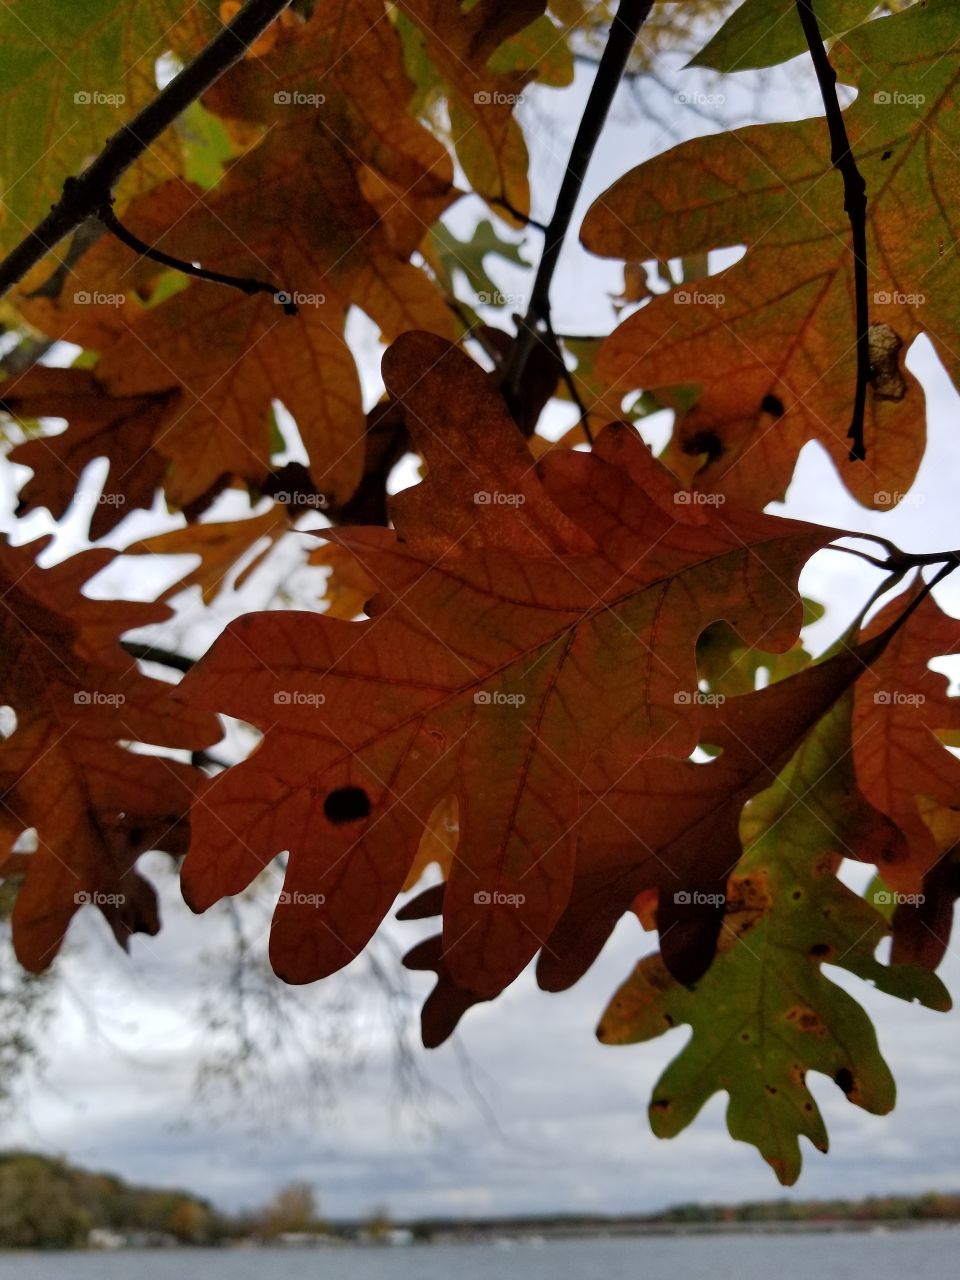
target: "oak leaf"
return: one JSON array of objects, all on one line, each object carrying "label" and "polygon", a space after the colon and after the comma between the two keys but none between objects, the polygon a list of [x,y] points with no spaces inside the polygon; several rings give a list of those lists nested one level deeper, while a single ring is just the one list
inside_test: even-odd
[{"label": "oak leaf", "polygon": [[107,457],[111,467],[90,519],[90,536],[94,541],[106,535],[134,508],[150,508],[163,482],[168,462],[154,447],[165,423],[176,415],[177,392],[163,391],[130,397],[112,396],[92,370],[36,367],[0,387],[0,408],[20,419],[60,417],[67,419],[67,429],[59,434],[38,436],[12,449],[9,460],[30,467],[35,473],[20,492],[18,515],[44,506],[56,520],[63,516],[75,500],[83,471],[94,458]]},{"label": "oak leaf", "polygon": [[960,729],[960,699],[948,695],[949,679],[928,666],[932,658],[960,653],[960,621],[943,612],[931,594],[921,598],[922,584],[918,584],[886,605],[865,634],[875,635],[912,604],[918,604],[881,657],[856,688],[853,728],[853,751],[859,786],[875,808],[886,814],[903,831],[904,843],[879,869],[891,889],[908,894],[921,892],[923,879],[948,847],[960,840],[960,761],[943,743],[939,734]]},{"label": "oak leaf", "polygon": [[[658,297],[623,323],[604,343],[597,368],[621,390],[697,384],[700,398],[676,429],[666,460],[686,481],[757,507],[784,494],[802,444],[815,439],[826,449],[852,493],[867,506],[888,506],[910,488],[923,452],[922,391],[907,370],[896,400],[874,388],[867,398],[867,464],[848,465],[848,431],[855,379],[853,264],[840,175],[831,171],[829,137],[823,118],[791,123],[761,125],[684,143],[620,178],[590,209],[581,232],[585,245],[596,253],[635,261],[745,244],[747,253],[735,265],[689,289]],[[955,237],[946,213],[957,187],[954,154],[960,142],[953,104],[957,70],[941,53],[960,37],[960,12],[945,0],[931,0],[895,16],[868,23],[834,46],[831,55],[841,81],[858,87],[858,99],[844,112],[850,144],[867,187],[871,320],[883,322],[906,347],[925,332],[953,375],[960,372],[947,336],[957,324],[955,260],[943,250]],[[899,92],[897,87],[919,61],[926,67],[921,95]]]},{"label": "oak leaf", "polygon": [[[264,59],[235,65],[207,98],[217,110],[263,120],[271,125],[263,141],[237,160],[221,183],[209,194],[173,178],[131,204],[125,219],[134,232],[174,256],[240,277],[263,280],[289,292],[300,313],[290,318],[269,293],[252,296],[196,280],[156,305],[117,317],[114,340],[103,344],[97,374],[116,396],[142,395],[179,387],[182,403],[157,444],[173,463],[165,489],[175,505],[186,506],[231,475],[259,485],[270,468],[269,418],[273,400],[281,400],[295,417],[316,485],[336,502],[347,500],[363,473],[364,422],[358,374],[343,332],[349,306],[357,306],[371,316],[388,339],[414,326],[452,335],[452,319],[437,287],[408,258],[428,228],[420,224],[415,241],[398,248],[360,188],[360,173],[366,166],[434,203],[451,192],[452,166],[441,145],[400,109],[411,88],[405,77],[399,41],[378,0],[319,7],[311,22],[279,30],[275,49]],[[119,296],[128,308],[132,289],[151,289],[163,271],[107,237],[94,245],[77,264],[69,287],[88,297]],[[25,301],[24,314],[51,334],[91,346],[98,340],[96,307]]]},{"label": "oak leaf", "polygon": [[642,959],[614,996],[598,1027],[598,1037],[607,1044],[633,1044],[689,1022],[693,1035],[654,1087],[648,1115],[658,1137],[673,1137],[687,1126],[716,1091],[728,1093],[727,1123],[732,1137],[755,1145],[785,1184],[796,1182],[802,1162],[798,1137],[805,1136],[821,1152],[827,1149],[827,1130],[805,1077],[812,1070],[828,1075],[854,1104],[882,1115],[894,1106],[895,1088],[868,1016],[849,994],[827,978],[822,965],[835,964],[895,996],[942,1010],[950,1007],[949,996],[936,976],[902,964],[884,965],[874,955],[889,929],[876,910],[836,878],[837,867],[843,855],[871,856],[890,833],[857,793],[850,756],[850,702],[849,694],[814,728],[774,784],[747,804],[742,823],[745,853],[727,887],[725,928],[714,964],[692,991],[675,981],[658,954]]},{"label": "oak leaf", "polygon": [[[135,931],[157,932],[158,924],[154,892],[133,867],[141,853],[158,847],[176,855],[186,849],[188,809],[201,771],[181,762],[130,749],[131,743],[198,751],[221,737],[216,716],[173,703],[170,685],[143,675],[117,642],[123,631],[164,620],[169,612],[162,606],[91,599],[82,594],[83,584],[113,559],[112,551],[88,550],[45,570],[32,563],[40,547],[34,543],[26,548],[0,547],[0,652],[0,697],[16,714],[16,728],[0,745],[0,817],[5,873],[25,874],[11,917],[18,960],[32,972],[46,968],[57,952],[73,914],[84,904],[99,906],[121,944]],[[37,851],[19,856],[14,846],[32,828],[36,829]]]},{"label": "oak leaf", "polygon": [[210,604],[224,588],[234,566],[260,542],[267,540],[246,562],[231,584],[234,589],[238,589],[258,566],[280,538],[290,530],[290,524],[282,507],[273,507],[260,515],[242,520],[199,522],[142,540],[124,550],[125,555],[177,556],[186,555],[199,557],[199,562],[193,569],[189,569],[163,592],[160,598],[166,599],[190,586],[199,586],[204,604]]},{"label": "oak leaf", "polygon": [[408,334],[392,346],[383,363],[388,392],[404,406],[408,427],[426,462],[426,479],[392,502],[396,530],[344,530],[328,535],[352,551],[378,588],[366,620],[349,624],[313,614],[269,613],[237,619],[187,678],[180,692],[200,705],[237,715],[265,733],[253,759],[212,780],[195,815],[195,839],[183,873],[184,895],[196,910],[245,887],[272,856],[290,849],[284,896],[274,919],[270,954],[277,973],[291,981],[309,981],[348,963],[366,943],[408,877],[425,823],[441,798],[457,796],[461,830],[444,908],[445,960],[459,985],[481,996],[496,993],[512,980],[548,936],[567,901],[575,868],[577,819],[589,798],[585,770],[600,754],[621,773],[647,752],[687,755],[698,741],[702,709],[696,696],[696,639],[710,622],[726,617],[745,641],[778,650],[795,642],[803,610],[793,585],[801,565],[832,531],[746,512],[702,511],[675,501],[671,482],[627,425],[614,426],[598,438],[596,454],[550,453],[538,469],[484,372],[458,350],[427,334]]}]

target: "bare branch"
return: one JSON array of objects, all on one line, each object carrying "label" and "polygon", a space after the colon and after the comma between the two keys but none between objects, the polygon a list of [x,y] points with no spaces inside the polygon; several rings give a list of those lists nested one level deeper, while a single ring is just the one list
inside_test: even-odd
[{"label": "bare branch", "polygon": [[851,442],[850,461],[865,459],[864,422],[867,389],[871,376],[869,336],[867,246],[867,200],[866,185],[852,153],[836,89],[837,78],[824,47],[812,0],[796,0],[798,12],[811,54],[825,110],[831,142],[833,167],[841,174],[844,186],[844,207],[850,222],[854,255],[857,370],[854,406],[848,437]]}]

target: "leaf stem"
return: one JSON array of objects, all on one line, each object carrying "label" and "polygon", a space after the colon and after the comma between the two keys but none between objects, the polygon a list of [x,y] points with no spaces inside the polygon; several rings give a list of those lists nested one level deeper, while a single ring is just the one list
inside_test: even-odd
[{"label": "leaf stem", "polygon": [[797,9],[812,59],[824,105],[831,143],[831,163],[842,176],[844,188],[844,209],[850,221],[854,259],[854,277],[857,369],[854,405],[848,437],[852,442],[849,457],[853,461],[865,459],[864,423],[867,391],[872,373],[869,346],[868,266],[867,259],[867,189],[852,153],[836,88],[837,77],[828,57],[811,0],[796,0]]},{"label": "leaf stem", "polygon": [[285,314],[296,315],[298,308],[291,295],[271,284],[251,277],[240,277],[207,269],[186,260],[172,256],[142,240],[117,218],[111,203],[106,203],[96,212],[96,216],[106,229],[124,244],[140,255],[196,278],[233,287],[248,295],[260,293],[270,293],[282,306]]},{"label": "leaf stem", "polygon": [[180,114],[212,86],[228,68],[241,59],[249,47],[289,4],[291,0],[248,0],[235,18],[147,104],[108,139],[102,151],[81,174],[65,179],[62,194],[41,222],[0,263],[0,298],[74,230],[111,202],[113,190],[120,177],[160,136]]},{"label": "leaf stem", "polygon": [[571,149],[552,216],[544,234],[544,245],[527,310],[504,372],[503,384],[512,396],[518,397],[526,368],[535,344],[539,339],[538,328],[542,325],[550,329],[550,287],[589,163],[605,123],[609,109],[641,27],[653,6],[654,0],[621,0]]}]

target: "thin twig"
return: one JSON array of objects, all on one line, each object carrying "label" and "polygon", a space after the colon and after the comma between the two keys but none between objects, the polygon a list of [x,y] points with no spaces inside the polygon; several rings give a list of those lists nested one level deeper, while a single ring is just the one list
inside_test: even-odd
[{"label": "thin twig", "polygon": [[545,231],[545,240],[528,307],[504,374],[504,386],[513,397],[518,398],[526,367],[538,336],[538,327],[549,322],[550,310],[549,294],[551,284],[588,166],[639,31],[653,6],[654,0],[621,0],[569,156],[551,220]]},{"label": "thin twig", "polygon": [[484,197],[486,203],[492,206],[503,208],[512,218],[526,226],[546,234],[547,228],[545,224],[522,212],[513,205],[503,196]]},{"label": "thin twig", "polygon": [[233,287],[248,295],[268,292],[281,304],[285,314],[296,315],[299,309],[290,294],[269,283],[250,277],[240,277],[207,269],[186,260],[175,257],[142,240],[118,219],[111,204],[107,203],[98,210],[96,216],[106,229],[124,244],[140,255],[196,278]]},{"label": "thin twig", "polygon": [[904,552],[885,539],[874,538],[867,534],[852,534],[844,536],[869,538],[883,543],[888,548],[888,556],[886,560],[881,560],[866,553],[852,548],[834,545],[830,545],[826,549],[856,556],[887,572],[903,573],[909,570],[943,564],[949,573],[960,566],[960,550],[953,550],[925,553],[914,553]]},{"label": "thin twig", "polygon": [[108,139],[102,151],[81,174],[65,179],[61,196],[44,218],[0,264],[0,298],[75,229],[110,202],[118,179],[192,103],[199,99],[287,7],[291,0],[248,0],[235,18],[147,105]]},{"label": "thin twig", "polygon": [[594,440],[593,433],[589,421],[589,414],[573,375],[567,366],[548,313],[544,321],[549,341],[556,354],[559,364],[562,379],[573,402],[579,412],[579,417],[577,425],[581,426],[588,442],[592,447]]},{"label": "thin twig", "polygon": [[871,377],[869,342],[868,271],[867,260],[867,202],[866,183],[859,171],[851,149],[836,89],[837,77],[827,55],[811,0],[796,0],[798,12],[816,73],[825,110],[831,143],[831,163],[842,176],[844,187],[844,208],[850,222],[854,260],[857,371],[854,406],[848,437],[852,442],[849,456],[851,461],[865,459],[864,424],[867,390]]},{"label": "thin twig", "polygon": [[129,640],[121,640],[121,647],[131,656],[138,660],[149,661],[165,666],[185,674],[194,666],[195,660],[183,655],[150,644]]}]

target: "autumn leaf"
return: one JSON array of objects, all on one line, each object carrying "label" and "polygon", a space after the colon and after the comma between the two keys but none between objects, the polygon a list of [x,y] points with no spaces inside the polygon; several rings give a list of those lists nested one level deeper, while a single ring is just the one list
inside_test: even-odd
[{"label": "autumn leaf", "polygon": [[[175,256],[244,278],[263,279],[289,291],[300,311],[293,319],[267,294],[250,297],[196,280],[160,304],[123,319],[115,338],[104,346],[97,374],[114,395],[140,395],[180,388],[182,404],[157,444],[173,464],[165,488],[179,507],[193,502],[231,475],[259,486],[270,468],[269,416],[273,400],[281,400],[295,417],[316,485],[336,502],[347,500],[362,475],[364,419],[355,360],[342,335],[348,307],[355,304],[375,319],[388,339],[413,326],[452,334],[452,319],[436,287],[407,260],[428,227],[399,253],[360,190],[358,172],[364,164],[434,200],[452,185],[449,159],[424,128],[397,111],[405,83],[399,43],[377,0],[320,8],[310,24],[280,29],[275,50],[264,59],[235,66],[210,99],[220,110],[265,119],[272,126],[263,141],[234,164],[224,181],[208,194],[171,179],[131,205],[125,219],[138,235]],[[162,271],[108,238],[95,245],[78,264],[69,286],[86,300],[100,296],[128,298],[134,281],[143,286]],[[48,332],[93,346],[97,307],[24,304],[24,312]]]},{"label": "autumn leaf", "polygon": [[200,705],[234,714],[265,731],[254,759],[212,781],[196,814],[196,838],[183,872],[184,895],[197,910],[244,887],[280,849],[290,848],[288,870],[271,937],[272,964],[287,980],[306,981],[342,966],[362,948],[405,882],[430,811],[448,794],[459,799],[460,836],[443,912],[446,962],[458,984],[482,996],[495,993],[514,978],[557,922],[571,887],[583,769],[600,752],[627,765],[648,750],[685,755],[696,745],[701,708],[696,697],[695,639],[708,623],[725,616],[749,643],[789,648],[800,624],[800,601],[789,582],[830,531],[749,513],[688,514],[661,490],[658,504],[633,480],[657,467],[644,445],[621,426],[599,438],[596,454],[552,454],[542,461],[542,479],[485,374],[466,357],[429,334],[410,334],[394,344],[383,365],[388,392],[403,405],[409,429],[428,464],[425,482],[393,500],[396,531],[361,530],[330,535],[354,553],[378,587],[369,619],[355,624],[298,613],[252,615],[234,622],[186,681],[181,693]]},{"label": "autumn leaf", "polygon": [[237,590],[258,566],[280,538],[291,529],[283,507],[274,507],[258,516],[234,521],[214,521],[193,524],[145,539],[125,549],[124,554],[163,556],[176,555],[199,556],[199,564],[187,571],[164,591],[161,597],[165,599],[190,586],[199,586],[204,603],[210,604],[224,588],[232,569],[255,545],[266,539],[266,543],[249,559],[231,585]]},{"label": "autumn leaf", "polygon": [[[474,190],[489,201],[506,200],[508,208],[529,214],[528,154],[521,129],[514,118],[514,108],[533,69],[516,65],[524,59],[508,58],[504,70],[493,70],[492,57],[504,42],[515,38],[537,18],[542,18],[546,0],[526,0],[506,6],[495,0],[481,0],[465,12],[457,0],[399,0],[397,8],[418,30],[425,52],[449,90],[448,106],[452,133],[459,160]],[[536,63],[541,59],[535,43],[530,50]],[[511,47],[519,53],[520,46],[514,42]]]},{"label": "autumn leaf", "polygon": [[132,397],[112,397],[91,370],[37,367],[0,386],[0,408],[20,419],[64,417],[68,424],[66,432],[33,438],[11,450],[10,461],[30,467],[35,473],[20,492],[19,515],[43,506],[58,520],[76,499],[83,470],[95,458],[108,457],[111,466],[90,520],[90,535],[95,541],[109,533],[133,508],[149,509],[163,483],[167,462],[154,446],[163,426],[176,412],[177,393],[164,391]]},{"label": "autumn leaf", "polygon": [[329,570],[324,597],[327,616],[347,621],[355,619],[362,613],[367,602],[373,596],[375,588],[360,564],[346,548],[335,543],[328,543],[310,551],[308,558],[311,565]]},{"label": "autumn leaf", "polygon": [[[853,336],[856,330],[850,238],[839,175],[831,172],[829,137],[822,118],[792,123],[756,126],[682,144],[624,176],[594,204],[583,225],[582,240],[591,251],[632,261],[746,244],[746,255],[733,266],[691,288],[656,298],[624,322],[604,343],[597,368],[621,390],[697,384],[701,396],[677,429],[666,460],[686,482],[756,506],[783,495],[801,446],[812,438],[824,446],[851,492],[867,506],[889,506],[911,487],[923,451],[921,390],[908,371],[903,370],[895,400],[877,386],[868,398],[866,465],[849,466],[847,436],[856,376]],[[868,191],[870,317],[888,328],[905,351],[916,336],[926,332],[952,374],[960,373],[948,336],[957,323],[954,259],[943,251],[955,238],[945,211],[957,196],[954,154],[960,142],[950,105],[956,70],[942,54],[960,35],[957,7],[939,0],[930,2],[866,25],[836,45],[831,54],[841,80],[857,87],[859,96],[844,114],[851,146]],[[902,91],[918,62],[924,66],[922,95]]]},{"label": "autumn leaf", "polygon": [[888,639],[885,634],[871,642],[877,647],[845,652],[755,693],[731,698],[706,694],[700,741],[720,754],[706,763],[684,760],[642,759],[626,769],[601,756],[585,779],[597,801],[581,824],[580,840],[593,854],[578,860],[569,902],[538,960],[538,981],[545,990],[565,990],[588,970],[620,919],[645,889],[659,889],[658,926],[664,962],[678,980],[693,984],[707,970],[723,925],[725,882],[741,857],[740,820],[745,802],[769,785],[816,724],[861,675]]},{"label": "autumn leaf", "polygon": [[824,963],[837,965],[902,999],[937,1009],[950,1008],[949,995],[935,976],[907,966],[881,964],[874,955],[888,928],[879,914],[835,877],[839,860],[854,848],[857,856],[875,856],[875,846],[891,834],[857,794],[850,759],[850,698],[845,696],[808,736],[775,783],[748,804],[742,821],[745,853],[727,887],[726,916],[717,959],[692,991],[672,978],[659,955],[644,958],[614,996],[601,1021],[597,1036],[608,1044],[633,1044],[688,1022],[693,1036],[655,1085],[649,1111],[654,1134],[672,1137],[686,1127],[715,1092],[728,1093],[727,1123],[732,1137],[755,1145],[785,1185],[795,1182],[801,1167],[800,1136],[826,1152],[827,1130],[805,1077],[814,1070],[833,1080],[851,1102],[880,1115],[892,1109],[896,1091],[869,1019],[857,1002],[823,973]]},{"label": "autumn leaf", "polygon": [[[919,598],[920,602],[885,653],[857,687],[853,727],[853,749],[859,785],[872,804],[896,823],[906,840],[896,857],[880,867],[884,880],[896,891],[911,894],[921,891],[923,878],[947,847],[960,839],[960,763],[942,742],[937,732],[960,729],[960,700],[948,695],[949,679],[928,667],[931,658],[960,652],[960,621],[944,613],[930,594],[920,599],[920,583],[893,601],[876,618],[866,634],[876,634]],[[937,827],[946,818],[944,839],[938,840]]]},{"label": "autumn leaf", "polygon": [[87,599],[82,585],[112,559],[112,552],[96,550],[78,554],[48,570],[35,566],[38,543],[24,548],[0,547],[2,668],[3,698],[16,715],[16,730],[0,744],[0,824],[5,862],[23,833],[36,828],[37,851],[14,859],[2,874],[26,874],[13,911],[14,942],[20,963],[37,973],[52,962],[74,913],[85,903],[99,906],[121,944],[135,931],[157,932],[158,922],[154,892],[133,868],[140,854],[155,847],[182,854],[187,840],[187,811],[201,772],[178,761],[132,751],[128,744],[142,742],[158,747],[199,750],[221,737],[216,716],[173,704],[170,685],[142,675],[117,641],[124,631],[162,620],[168,613],[162,606]]}]

